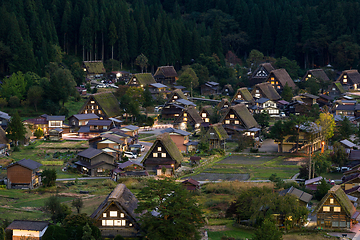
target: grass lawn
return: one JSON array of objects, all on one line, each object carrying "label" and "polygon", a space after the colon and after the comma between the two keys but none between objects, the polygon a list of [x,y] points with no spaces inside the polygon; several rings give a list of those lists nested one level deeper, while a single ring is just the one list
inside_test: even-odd
[{"label": "grass lawn", "polygon": [[221,237],[225,236],[230,237],[232,237],[236,239],[243,239],[245,238],[250,239],[252,238],[254,233],[253,232],[252,230],[237,228],[233,226],[232,227],[232,223],[227,223],[226,226],[225,230],[217,231],[208,231],[208,235],[210,240],[221,240]]},{"label": "grass lawn", "polygon": [[87,100],[83,98],[79,98],[81,99],[77,102],[73,100],[75,99],[72,97],[70,97],[69,101],[65,103],[65,108],[69,110],[68,116],[71,116],[78,113],[81,108]]}]

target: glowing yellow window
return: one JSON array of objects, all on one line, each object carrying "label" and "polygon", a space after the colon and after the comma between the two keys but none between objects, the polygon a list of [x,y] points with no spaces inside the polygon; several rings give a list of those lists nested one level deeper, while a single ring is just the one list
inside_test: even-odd
[{"label": "glowing yellow window", "polygon": [[237,125],[240,123],[238,122],[240,121],[236,120],[235,119],[234,124],[238,124]]},{"label": "glowing yellow window", "polygon": [[234,114],[230,114],[230,118],[234,118]]},{"label": "glowing yellow window", "polygon": [[187,120],[186,116],[184,119],[183,117],[183,121],[187,121]]},{"label": "glowing yellow window", "polygon": [[239,100],[241,97],[240,93],[237,97]]},{"label": "glowing yellow window", "polygon": [[334,207],[334,212],[341,212],[341,207]]},{"label": "glowing yellow window", "polygon": [[274,85],[276,83],[273,81],[271,81],[271,84]]},{"label": "glowing yellow window", "polygon": [[308,78],[311,78],[311,74],[308,74]]},{"label": "glowing yellow window", "polygon": [[205,122],[209,122],[209,118],[205,118]]},{"label": "glowing yellow window", "polygon": [[343,81],[345,83],[347,83],[347,78],[346,80],[345,75]]},{"label": "glowing yellow window", "polygon": [[324,212],[330,212],[330,207],[328,207],[324,206],[323,209]]},{"label": "glowing yellow window", "polygon": [[225,120],[225,124],[230,124],[230,120]]},{"label": "glowing yellow window", "polygon": [[153,153],[153,157],[156,158],[158,157],[158,154],[157,153]]},{"label": "glowing yellow window", "polygon": [[330,204],[334,204],[334,199],[332,198],[330,198]]},{"label": "glowing yellow window", "polygon": [[166,153],[161,153],[161,157],[164,158],[166,158]]},{"label": "glowing yellow window", "polygon": [[184,117],[187,117],[187,113],[184,113]]},{"label": "glowing yellow window", "polygon": [[163,150],[161,149],[163,148],[159,147],[157,148],[158,152],[161,152]]},{"label": "glowing yellow window", "polygon": [[174,95],[174,99],[177,99],[179,97],[176,95]]},{"label": "glowing yellow window", "polygon": [[180,114],[175,114],[175,117],[178,117],[179,115]]},{"label": "glowing yellow window", "polygon": [[206,113],[202,113],[202,117],[205,118],[206,117]]},{"label": "glowing yellow window", "polygon": [[91,101],[92,104],[96,103],[94,102],[96,101]]},{"label": "glowing yellow window", "polygon": [[275,80],[275,78],[273,77],[271,77],[271,80]]}]

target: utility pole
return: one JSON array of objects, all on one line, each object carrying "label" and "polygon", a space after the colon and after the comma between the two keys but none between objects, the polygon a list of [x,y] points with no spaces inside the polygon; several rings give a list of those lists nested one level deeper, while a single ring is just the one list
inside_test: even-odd
[{"label": "utility pole", "polygon": [[309,165],[309,175],[308,179],[311,179],[311,166],[312,168],[311,159],[311,147],[309,144],[309,151],[310,155],[309,158],[310,156]]}]

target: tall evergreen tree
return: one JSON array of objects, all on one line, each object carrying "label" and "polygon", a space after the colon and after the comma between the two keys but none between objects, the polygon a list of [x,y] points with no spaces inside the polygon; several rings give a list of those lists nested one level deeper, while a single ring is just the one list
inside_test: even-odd
[{"label": "tall evergreen tree", "polygon": [[114,23],[115,22],[111,22],[109,26],[109,44],[110,44],[112,49],[111,52],[111,58],[114,59],[114,45],[116,42],[118,38],[116,27]]},{"label": "tall evergreen tree", "polygon": [[215,54],[221,59],[223,58],[223,52],[221,40],[222,34],[221,36],[220,22],[218,17],[215,18],[212,28],[211,37],[211,44],[210,46],[211,52]]},{"label": "tall evergreen tree", "polygon": [[22,141],[25,137],[26,131],[25,127],[19,115],[18,111],[16,111],[14,115],[12,117],[9,123],[7,130],[7,137],[12,140],[16,147],[17,145],[18,147],[18,141]]}]

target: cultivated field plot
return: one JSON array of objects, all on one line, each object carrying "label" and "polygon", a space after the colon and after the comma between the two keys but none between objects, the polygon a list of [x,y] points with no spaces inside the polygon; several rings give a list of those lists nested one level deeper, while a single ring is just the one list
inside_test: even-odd
[{"label": "cultivated field plot", "polygon": [[266,180],[274,173],[281,178],[286,179],[290,178],[299,171],[299,167],[307,158],[295,157],[287,158],[283,156],[259,155],[242,155],[238,154],[229,156],[226,158],[205,169],[199,174],[198,174],[191,177],[201,181],[206,180],[212,181],[223,180],[233,181],[231,180]]}]

